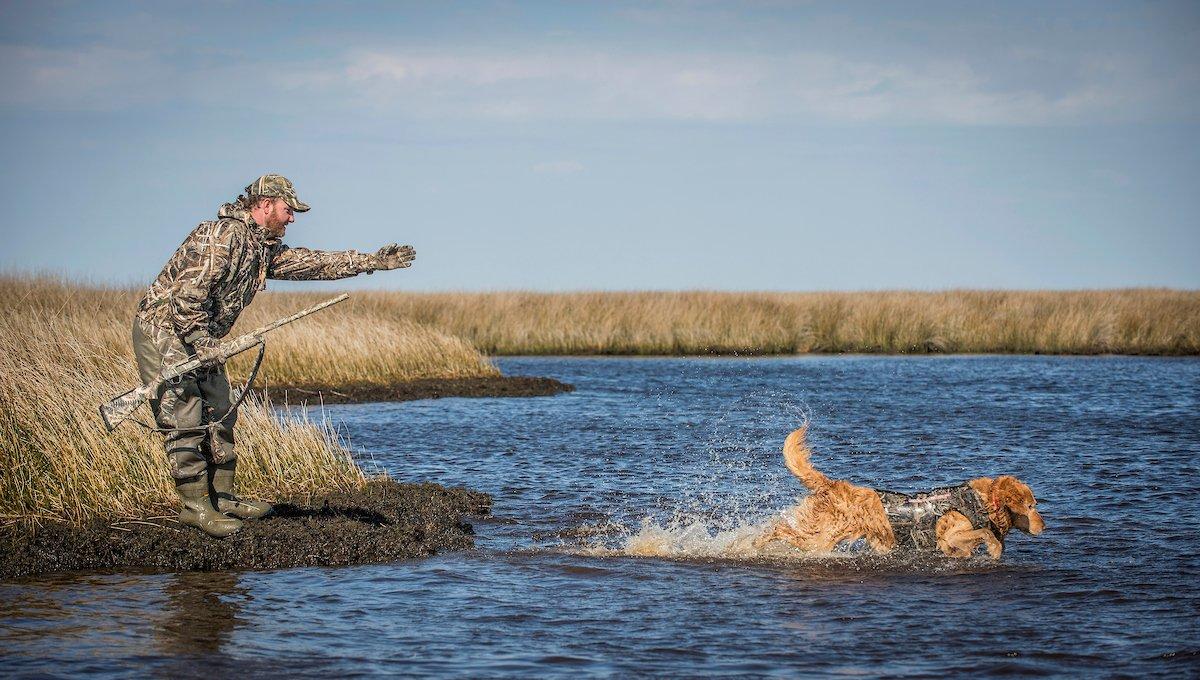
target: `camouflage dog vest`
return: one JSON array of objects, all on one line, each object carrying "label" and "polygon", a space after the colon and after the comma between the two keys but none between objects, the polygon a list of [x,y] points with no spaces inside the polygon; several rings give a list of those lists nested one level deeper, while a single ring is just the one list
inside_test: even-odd
[{"label": "camouflage dog vest", "polygon": [[958,486],[937,488],[929,491],[911,494],[877,489],[898,545],[903,548],[921,550],[937,550],[936,525],[941,517],[954,510],[967,517],[974,529],[991,527],[990,518],[977,493],[967,483]]}]

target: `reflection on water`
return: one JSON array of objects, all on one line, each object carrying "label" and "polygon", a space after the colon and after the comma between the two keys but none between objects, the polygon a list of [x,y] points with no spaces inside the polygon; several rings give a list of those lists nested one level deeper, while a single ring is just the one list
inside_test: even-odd
[{"label": "reflection on water", "polygon": [[[77,676],[418,675],[575,677],[581,675],[1062,675],[1195,676],[1199,671],[1200,508],[1192,488],[1200,472],[1200,361],[1128,358],[982,357],[823,357],[776,359],[508,359],[500,362],[505,374],[547,375],[577,385],[574,393],[539,399],[463,399],[332,407],[328,411],[366,460],[402,480],[433,480],[492,493],[496,516],[476,523],[478,550],[395,564],[234,574],[98,575],[44,577],[0,585],[0,675],[53,673]],[[803,493],[779,455],[784,435],[808,417],[816,466],[831,476],[874,487],[919,491],[984,475],[1015,473],[1033,487],[1049,528],[1042,536],[1010,535],[1002,561],[867,555],[854,548],[816,559],[776,543],[763,553],[748,546],[752,536]]]},{"label": "reflection on water", "polygon": [[[244,605],[252,600],[251,591],[239,584],[243,576],[235,573],[183,573],[173,574],[51,575],[0,585],[0,650],[4,650],[0,668],[15,674],[61,668],[64,663],[75,672],[102,677],[127,674],[131,668],[120,659],[132,659],[147,672],[162,677],[211,677],[243,622],[239,615]],[[208,659],[204,667],[196,667],[195,659]]]},{"label": "reflection on water", "polygon": [[239,586],[239,574],[217,572],[210,573],[189,572],[172,575],[164,588],[166,598],[163,615],[154,627],[155,636],[164,656],[191,655],[219,652],[230,640],[235,629],[239,623],[238,616],[244,602],[251,599],[249,591]]}]

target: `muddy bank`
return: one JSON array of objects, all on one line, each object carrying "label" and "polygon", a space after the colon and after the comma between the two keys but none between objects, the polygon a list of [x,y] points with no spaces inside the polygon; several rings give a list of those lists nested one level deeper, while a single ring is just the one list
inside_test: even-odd
[{"label": "muddy bank", "polygon": [[383,401],[402,401],[451,397],[526,397],[547,396],[575,390],[574,386],[549,378],[517,376],[445,379],[423,379],[384,386],[364,384],[339,385],[331,387],[296,388],[292,387],[269,387],[269,393],[274,403],[361,403]]},{"label": "muddy bank", "polygon": [[492,502],[488,495],[459,488],[448,489],[435,484],[404,484],[379,479],[354,492],[339,492],[310,499],[289,499],[276,505],[276,515],[246,523],[240,532],[222,540],[211,539],[195,529],[180,526],[173,517],[82,525],[50,524],[33,532],[13,526],[0,528],[0,579],[47,572],[106,569],[141,569],[161,571],[268,569],[302,566],[332,566],[389,561],[431,555],[440,551],[472,548],[473,529],[464,519],[466,515],[486,515]]}]

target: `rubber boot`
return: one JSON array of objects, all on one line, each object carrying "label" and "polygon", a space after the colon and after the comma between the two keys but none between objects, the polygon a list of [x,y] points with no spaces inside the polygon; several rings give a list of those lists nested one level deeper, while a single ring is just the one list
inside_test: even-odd
[{"label": "rubber boot", "polygon": [[181,499],[182,507],[179,513],[179,523],[199,529],[208,535],[217,538],[223,538],[241,529],[242,521],[222,514],[213,507],[210,498],[207,479],[203,475],[195,477],[176,481],[176,490]]},{"label": "rubber boot", "polygon": [[210,464],[208,468],[211,475],[213,490],[215,494],[217,508],[224,514],[241,519],[258,519],[270,513],[273,508],[271,504],[259,501],[252,501],[240,498],[233,493],[237,460],[233,460],[219,465]]}]

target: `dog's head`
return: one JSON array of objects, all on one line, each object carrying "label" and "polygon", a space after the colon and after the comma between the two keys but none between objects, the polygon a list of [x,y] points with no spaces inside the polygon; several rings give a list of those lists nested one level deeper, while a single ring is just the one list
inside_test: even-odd
[{"label": "dog's head", "polygon": [[1032,535],[1039,535],[1044,529],[1045,525],[1043,519],[1036,509],[1037,501],[1029,486],[1014,477],[1005,475],[997,478],[992,489],[992,502],[999,508],[1006,510],[1010,515],[1012,525],[1021,530]]}]

